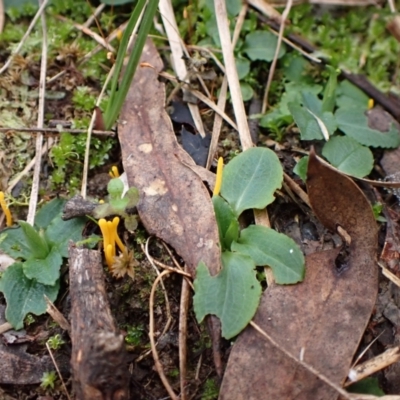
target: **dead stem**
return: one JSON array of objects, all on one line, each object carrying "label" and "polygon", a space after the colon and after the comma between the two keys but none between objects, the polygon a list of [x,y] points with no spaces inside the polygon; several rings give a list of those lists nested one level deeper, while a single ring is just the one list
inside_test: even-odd
[{"label": "dead stem", "polygon": [[286,6],[283,13],[282,12],[282,17],[280,22],[280,26],[278,39],[274,57],[272,63],[270,67],[267,83],[264,95],[262,107],[261,112],[263,115],[266,111],[268,106],[268,96],[270,88],[273,78],[278,58],[279,52],[281,47],[284,30],[285,26],[285,22],[288,16],[292,6],[293,0],[287,0]]},{"label": "dead stem", "polygon": [[158,276],[152,286],[150,295],[149,310],[149,337],[151,345],[151,349],[153,357],[155,363],[155,367],[164,386],[170,396],[172,400],[178,400],[178,397],[173,390],[169,382],[164,373],[163,367],[160,361],[154,338],[154,299],[155,291],[159,282],[161,281],[163,277],[172,273],[171,271],[165,270]]},{"label": "dead stem", "polygon": [[70,397],[67,389],[62,376],[59,369],[57,364],[55,360],[51,350],[47,342],[46,343],[46,347],[48,351],[54,365],[58,375],[61,381],[63,387],[65,391],[66,397],[67,395],[68,400],[71,400],[71,397]]},{"label": "dead stem", "polygon": [[187,354],[187,322],[189,305],[190,295],[189,285],[188,284],[187,279],[183,279],[182,282],[180,304],[179,327],[179,362],[180,380],[181,400],[186,400],[186,380],[187,370],[186,366]]},{"label": "dead stem", "polygon": [[[37,128],[43,128],[44,122],[45,95],[46,87],[47,63],[47,30],[45,13],[41,13],[42,35],[42,45],[41,66],[40,70],[39,93],[38,115]],[[39,132],[36,137],[35,164],[33,174],[33,178],[28,211],[27,222],[33,225],[34,223],[38,199],[40,180],[40,176],[42,160],[43,134]],[[46,1],[40,0],[41,6]]]}]

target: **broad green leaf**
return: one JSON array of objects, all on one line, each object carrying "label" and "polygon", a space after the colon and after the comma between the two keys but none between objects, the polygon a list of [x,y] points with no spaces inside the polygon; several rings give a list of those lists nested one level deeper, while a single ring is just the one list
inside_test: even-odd
[{"label": "broad green leaf", "polygon": [[62,257],[68,258],[68,249],[69,241],[78,242],[76,241],[82,240],[82,231],[86,222],[86,218],[76,218],[66,221],[62,220],[61,215],[52,220],[45,233],[48,242],[52,243],[53,247],[56,247],[58,251]]},{"label": "broad green leaf", "polygon": [[248,59],[239,57],[235,59],[235,62],[239,80],[243,79],[245,77],[249,74],[250,70],[250,62]]},{"label": "broad green leaf", "polygon": [[[288,107],[292,115],[294,120],[300,131],[301,139],[304,140],[324,139],[323,130],[322,132],[321,120],[329,135],[333,134],[337,127],[335,119],[332,113],[328,112],[324,112],[320,115],[313,114],[306,108],[296,103],[293,102],[288,104]],[[320,120],[319,122],[317,118],[313,115],[316,115]]]},{"label": "broad green leaf", "polygon": [[29,279],[24,275],[23,270],[22,263],[14,263],[3,273],[0,279],[0,290],[4,295],[7,301],[6,316],[7,321],[16,329],[22,329],[24,318],[28,313],[32,313],[36,315],[40,315],[46,312],[47,305],[44,298],[45,294],[51,301],[55,301],[59,290],[59,284],[52,286],[47,286],[39,283],[34,280]]},{"label": "broad green leaf", "polygon": [[239,236],[239,223],[235,214],[233,210],[229,205],[222,197],[214,195],[212,199],[218,227],[221,246],[223,250],[230,250],[231,245],[232,241],[236,241]]},{"label": "broad green leaf", "polygon": [[301,93],[306,92],[314,93],[315,95],[319,94],[322,90],[322,86],[318,85],[312,85],[302,82],[288,82],[285,86],[285,90],[278,105],[275,109],[264,116],[260,121],[260,125],[267,128],[271,121],[275,121],[282,120],[282,117],[286,117],[290,116],[290,122],[287,120],[287,124],[291,123],[292,118],[288,106],[289,103],[302,103],[302,97]]},{"label": "broad green leaf", "polygon": [[261,209],[273,202],[275,190],[281,187],[283,179],[283,170],[278,158],[272,150],[265,148],[251,148],[240,154],[228,163],[224,169],[224,172],[221,189],[221,195],[230,205],[238,217],[244,210],[254,208]]},{"label": "broad green leaf", "polygon": [[367,110],[368,106],[368,102],[369,98],[364,92],[354,85],[347,80],[343,80],[338,86],[336,96],[336,103],[339,108],[357,108]]},{"label": "broad green leaf", "polygon": [[350,108],[346,109],[340,108],[335,114],[336,119],[339,129],[347,135],[351,137],[361,144],[370,147],[377,147],[392,148],[400,146],[400,136],[399,131],[392,123],[392,125],[389,131],[383,132],[373,129],[368,126],[368,119],[363,110],[361,109]]},{"label": "broad green leaf", "polygon": [[62,264],[62,258],[57,247],[53,247],[50,252],[45,259],[39,259],[33,258],[29,259],[23,263],[23,271],[25,275],[28,279],[35,279],[39,283],[52,286],[56,283],[60,276],[60,268]]},{"label": "broad green leaf", "polygon": [[110,199],[120,199],[122,196],[124,189],[124,184],[120,178],[112,178],[109,182],[107,186],[107,190],[110,196]]},{"label": "broad green leaf", "polygon": [[297,163],[293,170],[294,173],[300,177],[303,181],[304,182],[306,182],[307,176],[308,161],[309,157],[307,156],[303,157],[297,162]]},{"label": "broad green leaf", "polygon": [[335,69],[331,66],[327,65],[326,67],[330,72],[329,80],[325,88],[323,97],[322,106],[322,112],[333,112],[335,107],[336,99],[337,80],[337,76],[340,71]]},{"label": "broad green leaf", "polygon": [[27,259],[32,256],[31,250],[26,240],[25,234],[21,228],[22,227],[12,228],[7,228],[1,231],[0,236],[0,250],[7,254],[15,259]]},{"label": "broad green leaf", "polygon": [[252,88],[249,84],[242,82],[240,82],[240,87],[243,101],[248,101],[254,96],[254,92]]},{"label": "broad green leaf", "polygon": [[378,379],[375,377],[367,377],[358,382],[354,383],[347,388],[348,392],[353,393],[357,393],[368,394],[378,396],[384,396],[385,392],[380,388]]},{"label": "broad green leaf", "polygon": [[293,284],[303,280],[305,271],[305,262],[303,254],[297,245],[291,238],[272,229],[257,225],[252,225],[242,231],[238,242],[232,243],[232,250],[250,256],[258,267],[268,265],[272,269],[275,279],[278,284]]},{"label": "broad green leaf", "polygon": [[29,247],[31,252],[31,256],[40,259],[44,259],[48,254],[50,250],[49,246],[44,237],[43,237],[28,223],[24,221],[20,221],[18,222],[21,227],[25,237],[26,242]]},{"label": "broad green leaf", "polygon": [[53,219],[62,214],[63,209],[66,202],[66,200],[56,198],[42,206],[35,216],[35,226],[41,228],[46,229]]},{"label": "broad green leaf", "polygon": [[[246,37],[243,50],[248,56],[252,61],[259,60],[263,60],[268,62],[272,61],[274,57],[277,44],[277,37],[271,33],[267,31],[260,31],[260,30],[248,34]],[[286,48],[284,44],[282,44],[278,54],[278,58],[282,57],[286,53]]]},{"label": "broad green leaf", "polygon": [[341,171],[347,174],[360,178],[364,177],[370,173],[373,167],[373,162],[374,162],[372,153],[369,148],[363,146],[350,137],[346,136],[335,136],[323,146],[322,154],[330,163]]},{"label": "broad green leaf", "polygon": [[250,257],[240,254],[236,254],[229,252],[224,252],[222,255],[222,262],[223,268],[217,276],[213,277],[210,275],[208,269],[204,263],[200,262],[197,268],[196,277],[194,281],[195,294],[193,300],[196,317],[200,323],[206,315],[212,314],[218,316],[221,322],[222,328],[222,336],[229,339],[240,333],[252,319],[257,309],[261,294],[261,287],[256,277],[255,265]]}]

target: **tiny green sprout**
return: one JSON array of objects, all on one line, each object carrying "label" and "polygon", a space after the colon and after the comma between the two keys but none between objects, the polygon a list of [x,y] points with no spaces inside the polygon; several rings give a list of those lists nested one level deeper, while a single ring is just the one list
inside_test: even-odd
[{"label": "tiny green sprout", "polygon": [[34,323],[35,321],[35,320],[32,314],[28,314],[25,318],[24,322],[25,322],[26,325],[30,325]]},{"label": "tiny green sprout", "polygon": [[55,383],[57,379],[57,377],[55,371],[52,371],[48,372],[44,372],[42,377],[41,380],[41,384],[40,386],[45,389],[52,388],[50,389],[54,389]]},{"label": "tiny green sprout", "polygon": [[48,339],[47,342],[50,348],[54,350],[58,350],[65,342],[62,338],[60,334],[56,334]]},{"label": "tiny green sprout", "polygon": [[374,216],[376,221],[381,222],[387,222],[386,218],[381,215],[383,208],[383,207],[382,203],[378,202],[374,204],[373,204],[372,208]]}]

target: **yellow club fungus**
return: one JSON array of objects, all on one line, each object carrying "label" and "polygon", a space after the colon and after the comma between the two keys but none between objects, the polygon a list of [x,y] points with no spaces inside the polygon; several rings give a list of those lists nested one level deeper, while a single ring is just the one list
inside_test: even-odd
[{"label": "yellow club fungus", "polygon": [[104,219],[99,219],[99,226],[103,236],[104,242],[103,246],[106,260],[108,266],[111,271],[114,263],[114,259],[116,255],[116,244],[123,253],[127,250],[126,249],[121,240],[119,236],[117,231],[120,218],[118,217],[114,217],[113,221],[107,221]]},{"label": "yellow club fungus", "polygon": [[12,216],[10,211],[5,201],[5,199],[4,192],[0,191],[0,205],[5,215],[6,219],[6,223],[7,227],[8,227],[12,226],[13,222]]},{"label": "yellow club fungus", "polygon": [[218,196],[221,189],[222,180],[223,168],[223,158],[221,157],[219,157],[217,166],[216,181],[213,193],[214,196]]}]

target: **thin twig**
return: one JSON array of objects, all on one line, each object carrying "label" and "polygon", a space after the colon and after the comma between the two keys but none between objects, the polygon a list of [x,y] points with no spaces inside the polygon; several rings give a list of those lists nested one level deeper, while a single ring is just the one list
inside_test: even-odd
[{"label": "thin twig", "polygon": [[6,322],[0,325],[0,334],[2,334],[8,331],[9,330],[13,329],[13,327],[10,323]]},{"label": "thin twig", "polygon": [[284,172],[284,179],[289,188],[309,207],[311,208],[311,205],[309,199],[308,194],[302,190],[302,189],[289,175]]},{"label": "thin twig", "polygon": [[0,75],[9,67],[12,62],[13,58],[16,54],[18,54],[26,40],[29,35],[36,24],[37,21],[42,14],[49,0],[44,0],[30,24],[24,35],[16,48],[12,53],[6,62],[0,70]]},{"label": "thin twig", "polygon": [[296,363],[299,364],[328,385],[336,391],[347,400],[351,400],[352,398],[347,391],[330,381],[327,377],[316,370],[315,368],[294,356],[278,343],[257,324],[253,321],[250,321],[250,325],[255,329],[271,343],[275,347],[285,354],[288,357]]},{"label": "thin twig", "polygon": [[[39,87],[38,121],[36,126],[43,129],[44,121],[46,81],[47,69],[47,31],[45,14],[44,11],[41,15],[42,31],[42,48],[41,63]],[[43,134],[39,132],[36,137],[35,164],[33,175],[33,179],[30,197],[27,219],[27,222],[33,225],[35,217],[37,205],[40,181],[40,177],[42,156]],[[44,3],[44,0],[39,0],[39,3]]]},{"label": "thin twig", "polygon": [[[92,24],[102,12],[106,6],[106,4],[105,3],[101,3],[96,9],[89,17],[85,23],[83,25],[84,27],[89,28]],[[108,42],[107,39],[106,41]]]},{"label": "thin twig", "polygon": [[[85,200],[87,189],[87,182],[89,169],[90,147],[93,128],[96,118],[96,110],[94,110],[92,116],[87,132],[87,137],[85,151],[83,171],[82,178],[81,195]],[[109,82],[114,72],[114,64],[106,78],[105,82],[100,93],[96,102],[96,106],[99,107]]]},{"label": "thin twig", "polygon": [[230,38],[229,21],[227,15],[225,0],[215,0],[214,4],[217,23],[221,44],[228,82],[236,120],[237,122],[240,141],[243,150],[253,147],[252,141],[248,125],[246,113],[244,107],[239,81],[234,57],[232,45]]},{"label": "thin twig", "polygon": [[186,375],[187,345],[187,323],[189,304],[190,297],[190,293],[189,286],[186,279],[182,279],[182,283],[180,303],[179,324],[179,364],[180,380],[181,400],[186,400]]},{"label": "thin twig", "polygon": [[[37,133],[53,133],[57,134],[64,133],[78,134],[87,132],[87,129],[74,129],[62,128],[61,130],[57,128],[49,128],[45,127],[39,128],[40,127],[24,128],[2,127],[0,127],[0,132],[29,132],[34,134]],[[93,135],[104,136],[114,136],[116,135],[114,131],[93,130],[92,133]]]},{"label": "thin twig", "polygon": [[62,376],[59,369],[57,364],[55,360],[51,350],[47,342],[46,343],[46,347],[48,351],[60,379],[63,387],[65,391],[66,397],[67,395],[68,400],[71,400],[71,397],[70,397],[67,389]]},{"label": "thin twig", "polygon": [[284,30],[285,26],[285,22],[288,16],[292,6],[294,0],[287,0],[286,6],[283,13],[281,18],[280,25],[279,34],[275,51],[275,54],[272,63],[270,67],[267,83],[264,95],[261,113],[264,114],[268,106],[268,96],[270,88],[274,75],[279,53],[281,47]]},{"label": "thin twig", "polygon": [[154,338],[154,297],[157,286],[164,276],[168,275],[172,272],[165,270],[158,276],[153,284],[150,295],[149,310],[149,336],[153,358],[155,363],[155,367],[164,386],[172,400],[178,400],[178,397],[173,390],[169,382],[164,373],[163,367],[160,361]]},{"label": "thin twig", "polygon": [[[166,332],[169,328],[172,322],[172,318],[170,304],[168,295],[163,281],[161,279],[161,285],[164,295],[166,307],[167,315],[167,323],[165,329]],[[148,260],[158,276],[160,276],[160,272],[154,263],[152,258],[149,253],[149,245],[151,238],[150,236],[146,241],[145,250],[145,254]]]},{"label": "thin twig", "polygon": [[[34,157],[28,164],[24,169],[24,170],[19,173],[9,184],[6,191],[10,192],[18,183],[24,176],[28,174],[28,172],[32,169],[36,162],[36,154]],[[42,149],[41,156],[43,156],[51,147],[54,143],[54,139],[50,137],[46,144]]]}]

